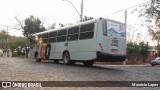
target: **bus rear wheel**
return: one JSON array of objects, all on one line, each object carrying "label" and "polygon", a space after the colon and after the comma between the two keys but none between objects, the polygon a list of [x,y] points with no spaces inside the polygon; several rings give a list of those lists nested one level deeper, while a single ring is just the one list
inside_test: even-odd
[{"label": "bus rear wheel", "polygon": [[94,60],[91,60],[87,61],[83,61],[84,66],[93,66],[94,62]]},{"label": "bus rear wheel", "polygon": [[38,56],[38,54],[35,55],[36,62],[41,62],[41,60]]},{"label": "bus rear wheel", "polygon": [[69,65],[76,63],[75,62],[70,60],[70,56],[69,52],[64,52],[63,56],[63,60],[64,64]]}]

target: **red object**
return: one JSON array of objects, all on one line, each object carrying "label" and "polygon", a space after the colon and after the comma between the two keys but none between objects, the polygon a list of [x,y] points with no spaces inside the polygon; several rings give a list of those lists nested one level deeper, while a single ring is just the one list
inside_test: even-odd
[{"label": "red object", "polygon": [[40,47],[40,58],[43,59],[44,57],[44,51],[46,47],[45,43],[44,45],[43,43]]},{"label": "red object", "polygon": [[103,47],[101,43],[99,43],[100,48],[102,49]]},{"label": "red object", "polygon": [[119,51],[116,49],[111,49],[111,51],[115,53]]},{"label": "red object", "polygon": [[100,46],[101,51],[103,51],[103,47],[101,43],[99,43],[99,48]]}]

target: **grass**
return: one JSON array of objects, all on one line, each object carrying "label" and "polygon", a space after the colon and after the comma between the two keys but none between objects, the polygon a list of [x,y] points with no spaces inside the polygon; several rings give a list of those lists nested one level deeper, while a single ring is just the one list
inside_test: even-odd
[{"label": "grass", "polygon": [[25,56],[25,55],[18,55],[14,57],[20,58],[23,59],[27,58]]}]

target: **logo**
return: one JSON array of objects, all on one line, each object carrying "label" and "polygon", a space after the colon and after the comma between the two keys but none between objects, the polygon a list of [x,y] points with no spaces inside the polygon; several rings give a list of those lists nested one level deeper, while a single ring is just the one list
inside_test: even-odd
[{"label": "logo", "polygon": [[11,82],[2,82],[2,87],[5,88],[11,87]]},{"label": "logo", "polygon": [[118,46],[118,44],[119,40],[117,38],[113,38],[112,43],[111,45],[114,46]]}]

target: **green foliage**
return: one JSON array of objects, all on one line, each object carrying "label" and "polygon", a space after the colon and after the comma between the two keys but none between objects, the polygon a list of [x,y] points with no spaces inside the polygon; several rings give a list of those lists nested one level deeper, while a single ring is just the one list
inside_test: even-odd
[{"label": "green foliage", "polygon": [[28,37],[29,38],[32,34],[40,32],[45,31],[45,26],[44,28],[41,24],[41,22],[39,18],[35,18],[34,16],[30,16],[30,17],[25,19],[25,26],[23,27],[24,31],[23,32],[24,36]]},{"label": "green foliage", "polygon": [[4,31],[6,30],[1,30],[0,33],[0,48],[8,47],[9,48],[12,50],[18,47],[19,46],[24,47],[29,45],[29,42],[27,38],[23,37],[18,37],[9,35]]},{"label": "green foliage", "polygon": [[142,5],[141,6],[141,11],[140,9],[139,14],[140,12],[139,17],[142,17],[144,21],[145,25],[147,22],[148,30],[149,34],[151,35],[153,40],[157,40],[159,38],[156,36],[156,32],[157,32],[155,29],[156,27],[158,31],[160,28],[160,1],[158,0],[150,0],[151,2],[146,3]]},{"label": "green foliage", "polygon": [[[87,21],[95,18],[92,17],[84,16],[82,22]],[[76,22],[79,23],[79,22],[80,21]]]},{"label": "green foliage", "polygon": [[147,57],[147,56],[149,53],[149,49],[151,49],[151,47],[147,44],[143,42],[141,42],[139,43],[140,51],[140,55]]},{"label": "green foliage", "polygon": [[147,44],[143,42],[138,43],[138,44],[134,42],[130,42],[128,43],[127,44],[127,58],[131,60],[132,60],[132,65],[133,63],[135,58],[139,55],[140,55],[143,57],[143,61],[145,64],[145,60],[148,55],[150,47],[148,44],[147,42]]},{"label": "green foliage", "polygon": [[9,38],[10,37],[5,30],[1,30],[0,33],[0,48],[4,48],[7,44],[7,38]]},{"label": "green foliage", "polygon": [[21,37],[11,36],[9,39],[9,45],[12,51],[13,50],[15,49],[19,46],[24,47],[29,46],[29,40],[27,38],[23,37]]},{"label": "green foliage", "polygon": [[64,27],[65,25],[66,24],[59,23],[60,28],[61,27]]},{"label": "green foliage", "polygon": [[83,21],[87,21],[95,18],[91,17],[84,16]]},{"label": "green foliage", "polygon": [[53,23],[50,27],[49,25],[49,29],[55,29],[56,27],[56,23]]},{"label": "green foliage", "polygon": [[127,50],[128,54],[139,54],[140,49],[138,44],[136,43],[131,42],[127,43]]}]

